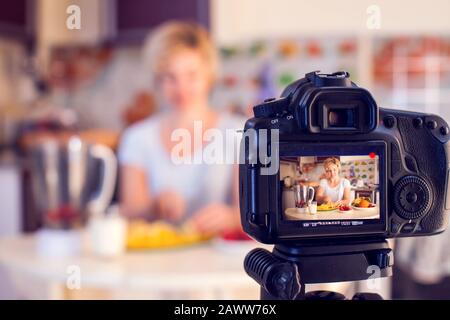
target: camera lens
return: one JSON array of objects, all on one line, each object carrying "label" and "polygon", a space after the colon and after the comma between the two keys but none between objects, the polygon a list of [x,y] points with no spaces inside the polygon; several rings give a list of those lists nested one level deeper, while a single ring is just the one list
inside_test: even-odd
[{"label": "camera lens", "polygon": [[328,126],[333,127],[345,128],[348,127],[354,128],[355,124],[354,109],[346,108],[340,108],[338,109],[329,109],[328,116]]}]

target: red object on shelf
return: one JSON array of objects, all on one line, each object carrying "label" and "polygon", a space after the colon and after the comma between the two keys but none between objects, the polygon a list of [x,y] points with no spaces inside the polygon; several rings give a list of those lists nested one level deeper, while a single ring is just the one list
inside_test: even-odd
[{"label": "red object on shelf", "polygon": [[[448,72],[442,66],[446,64],[446,60],[450,52],[450,42],[448,38],[442,37],[399,37],[384,41],[374,57],[373,70],[376,82],[385,86],[389,87],[393,86],[394,73],[399,73],[405,76],[409,80],[424,79],[427,73],[432,73],[439,74],[440,77],[445,77]],[[439,63],[429,64],[428,61],[433,61],[434,58]],[[398,69],[399,65],[403,67]]]},{"label": "red object on shelf", "polygon": [[319,43],[315,42],[310,42],[307,47],[307,51],[309,55],[309,56],[314,57],[318,57],[322,55],[322,49]]},{"label": "red object on shelf", "polygon": [[223,85],[228,88],[236,86],[238,82],[238,80],[236,76],[228,75],[223,78]]},{"label": "red object on shelf", "polygon": [[351,40],[346,40],[348,41],[344,41],[339,44],[339,50],[340,54],[344,55],[348,55],[353,54],[356,52],[356,45],[355,41]]}]

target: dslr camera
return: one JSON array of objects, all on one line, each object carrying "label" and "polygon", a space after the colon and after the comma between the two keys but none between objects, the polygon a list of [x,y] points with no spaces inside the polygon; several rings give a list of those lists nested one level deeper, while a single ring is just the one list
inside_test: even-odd
[{"label": "dslr camera", "polygon": [[279,99],[269,99],[254,107],[254,117],[246,121],[240,152],[244,157],[239,169],[240,204],[241,220],[244,231],[257,240],[269,244],[283,244],[314,243],[338,239],[353,240],[432,235],[444,231],[447,225],[450,206],[449,182],[450,168],[449,128],[447,123],[437,115],[397,110],[378,107],[371,94],[351,81],[347,72],[338,72],[331,74],[322,74],[316,71],[307,74],[287,87]]}]

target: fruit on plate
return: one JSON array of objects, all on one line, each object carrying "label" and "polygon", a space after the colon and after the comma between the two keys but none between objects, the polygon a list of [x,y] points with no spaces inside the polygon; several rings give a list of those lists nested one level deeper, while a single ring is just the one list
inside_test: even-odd
[{"label": "fruit on plate", "polygon": [[317,209],[319,211],[328,211],[333,210],[338,208],[339,207],[335,204],[330,202],[331,203],[324,203],[318,206]]},{"label": "fruit on plate", "polygon": [[372,203],[370,198],[366,197],[360,197],[353,200],[352,205],[353,206],[359,208],[371,208],[376,206],[376,205]]},{"label": "fruit on plate", "polygon": [[365,199],[364,199],[360,201],[359,206],[359,207],[364,208],[368,208],[370,204],[370,201],[369,201]]},{"label": "fruit on plate", "polygon": [[339,208],[340,211],[351,211],[352,209],[350,206],[346,205],[341,205]]},{"label": "fruit on plate", "polygon": [[140,221],[133,221],[129,224],[127,236],[127,247],[130,249],[156,249],[173,247],[193,244],[208,239],[208,238],[198,233],[189,226],[177,227],[166,222],[162,221],[157,221],[152,223],[138,220]]}]

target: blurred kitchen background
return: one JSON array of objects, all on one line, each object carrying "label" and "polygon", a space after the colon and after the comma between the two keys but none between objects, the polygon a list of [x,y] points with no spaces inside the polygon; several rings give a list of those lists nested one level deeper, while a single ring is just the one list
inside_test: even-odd
[{"label": "blurred kitchen background", "polygon": [[[154,27],[165,21],[177,19],[195,21],[208,28],[220,54],[220,75],[211,98],[214,107],[247,116],[256,102],[278,95],[287,84],[313,70],[328,72],[347,69],[355,82],[371,91],[380,106],[394,106],[401,109],[437,113],[450,122],[450,1],[444,0],[429,2],[416,0],[380,1],[352,0],[333,1],[279,0],[176,0],[166,1],[144,0],[18,0],[12,1],[0,0],[0,237],[11,240],[0,245],[0,298],[76,298],[80,290],[68,290],[67,276],[73,275],[67,265],[81,266],[82,277],[91,291],[83,291],[84,297],[184,297],[191,285],[202,291],[193,297],[231,298],[257,298],[257,289],[240,268],[243,255],[236,248],[212,253],[204,248],[205,252],[159,251],[153,255],[129,255],[111,260],[95,260],[87,254],[74,260],[43,259],[31,255],[34,244],[30,234],[40,228],[43,222],[39,211],[55,202],[51,191],[52,175],[64,179],[68,169],[59,163],[52,166],[42,159],[52,158],[59,152],[51,142],[37,153],[34,147],[48,140],[63,140],[73,147],[73,157],[83,157],[84,144],[100,146],[96,158],[87,164],[93,185],[100,179],[112,197],[107,206],[117,202],[117,185],[113,166],[106,170],[111,157],[106,150],[116,151],[121,132],[128,126],[159,111],[149,86],[149,79],[140,61],[140,51],[144,40]],[[171,270],[173,261],[202,261],[207,265],[195,271],[196,265],[185,266],[194,273],[190,279],[164,279],[164,273],[151,273],[152,269]],[[81,30],[66,29],[67,7],[73,4],[81,7]],[[371,5],[376,5],[380,12],[380,28],[372,28],[366,24],[373,13]],[[69,192],[78,201],[96,187],[86,183],[88,190],[75,189]],[[71,217],[72,212],[68,209],[57,213]],[[170,263],[160,259],[159,254],[172,259]],[[37,175],[42,179],[36,184],[31,177]],[[217,254],[208,261],[204,254]],[[182,290],[183,294],[173,292],[173,288]],[[102,205],[99,193],[97,205]],[[237,285],[227,291],[222,288]],[[226,279],[226,283],[221,283],[218,278]]]}]

